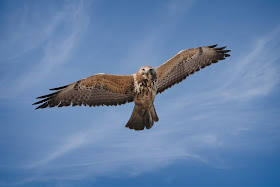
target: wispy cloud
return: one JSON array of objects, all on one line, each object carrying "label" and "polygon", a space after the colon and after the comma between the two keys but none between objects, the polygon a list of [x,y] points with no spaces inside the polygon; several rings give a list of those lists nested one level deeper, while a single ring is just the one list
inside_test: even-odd
[{"label": "wispy cloud", "polygon": [[[49,39],[53,33],[62,22],[65,18],[65,10],[60,11],[56,11],[50,12],[51,16],[47,18],[45,18],[37,12],[32,8],[24,5],[23,9],[19,10],[20,11],[9,12],[9,14],[4,16],[8,17],[9,23],[7,24],[5,29],[8,34],[6,35],[8,36],[1,38],[5,41],[0,46],[1,57],[2,56],[1,62],[6,63],[19,57],[35,49],[40,46],[44,42]],[[41,22],[43,18],[46,22]]]},{"label": "wispy cloud", "polygon": [[[138,132],[129,130],[125,131],[114,123],[112,121],[120,123],[124,123],[126,115],[121,116],[117,116],[112,113],[107,113],[108,119],[104,119],[102,126],[96,126],[96,123],[93,128],[73,134],[66,138],[64,142],[46,154],[46,156],[26,165],[26,169],[49,171],[45,172],[32,180],[40,180],[48,178],[50,180],[61,179],[80,178],[104,176],[113,173],[116,175],[126,174],[128,176],[134,176],[160,168],[165,167],[179,160],[193,160],[216,167],[219,167],[200,154],[200,150],[223,147],[223,144],[217,135],[206,132],[200,132],[196,133],[183,123],[170,123],[167,119],[167,124],[155,124],[155,126],[160,125],[164,126],[153,131],[146,131]],[[62,172],[62,176],[57,174]],[[160,121],[165,122],[164,118]]]},{"label": "wispy cloud", "polygon": [[280,81],[280,77],[278,76],[280,72],[280,68],[277,62],[279,62],[280,58],[278,51],[280,50],[279,45],[280,39],[280,26],[279,26],[265,36],[256,39],[256,42],[252,48],[245,57],[236,58],[237,62],[234,65],[233,69],[229,70],[228,75],[230,75],[227,80],[229,80],[218,90],[221,92],[221,96],[227,99],[251,99],[260,96],[264,96],[268,94],[278,85]]},{"label": "wispy cloud", "polygon": [[[72,4],[67,8],[63,14],[64,15],[63,19],[58,18],[65,22],[69,22],[71,24],[64,26],[70,31],[62,36],[49,39],[46,45],[44,55],[38,64],[20,78],[19,79],[18,85],[21,85],[19,89],[23,89],[30,85],[35,84],[39,82],[43,79],[55,68],[64,63],[71,57],[71,53],[73,49],[77,43],[82,31],[86,28],[89,20],[84,9],[83,1],[79,1],[81,2],[76,5],[76,3]],[[36,79],[33,78],[36,77]]]},{"label": "wispy cloud", "polygon": [[26,167],[29,168],[34,168],[38,167],[43,166],[51,162],[57,158],[61,157],[73,150],[82,146],[86,143],[88,143],[88,140],[87,133],[79,133],[68,137],[65,141],[65,143],[58,147],[52,152],[48,155],[42,159],[31,164]]},{"label": "wispy cloud", "polygon": [[[87,14],[86,8],[83,1],[76,1],[74,2],[70,2],[64,6],[65,8],[57,12],[55,11],[51,13],[53,15],[51,23],[46,26],[47,27],[41,28],[44,33],[38,36],[32,37],[33,42],[28,46],[24,47],[25,51],[14,55],[16,56],[21,55],[26,52],[30,50],[38,47],[43,48],[42,54],[37,60],[36,62],[33,58],[33,62],[31,65],[29,64],[25,71],[21,72],[21,74],[16,76],[18,79],[11,80],[4,93],[0,93],[2,97],[8,97],[15,96],[15,94],[20,94],[24,90],[28,89],[42,81],[45,78],[50,75],[53,69],[57,68],[71,58],[71,54],[73,50],[78,43],[89,22],[89,17]],[[24,17],[24,25],[27,24]],[[60,30],[62,26],[64,29]],[[56,32],[56,34],[52,33]]]},{"label": "wispy cloud", "polygon": [[[124,131],[112,123],[105,123],[101,126],[97,127],[72,135],[63,143],[57,146],[54,151],[46,155],[46,157],[27,165],[27,168],[36,170],[44,168],[49,174],[39,176],[49,177],[50,179],[60,177],[65,179],[65,175],[61,176],[57,175],[57,171],[63,171],[68,170],[73,172],[65,172],[72,177],[85,177],[89,176],[94,177],[101,176],[116,172],[120,174],[120,170],[129,176],[133,176],[141,174],[144,172],[164,167],[171,164],[178,159],[190,159],[199,161],[204,163],[208,163],[207,159],[195,153],[191,144],[201,142],[200,147],[205,143],[199,140],[202,136],[207,146],[213,146],[217,140],[215,136],[204,134],[193,136],[187,136],[179,141],[174,143],[174,135],[178,136],[182,130],[181,128],[163,129],[158,131],[154,131],[142,133],[131,131]],[[110,120],[116,121],[120,121],[125,117],[119,116],[110,116]],[[124,170],[120,168],[125,168]]]}]

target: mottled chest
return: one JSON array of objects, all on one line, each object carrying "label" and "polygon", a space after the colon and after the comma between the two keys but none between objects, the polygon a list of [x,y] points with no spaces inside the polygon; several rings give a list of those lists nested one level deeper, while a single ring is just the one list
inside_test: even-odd
[{"label": "mottled chest", "polygon": [[142,77],[144,78],[139,79],[139,77],[134,76],[134,98],[138,100],[146,100],[153,101],[156,95],[157,91],[157,79],[147,78]]}]

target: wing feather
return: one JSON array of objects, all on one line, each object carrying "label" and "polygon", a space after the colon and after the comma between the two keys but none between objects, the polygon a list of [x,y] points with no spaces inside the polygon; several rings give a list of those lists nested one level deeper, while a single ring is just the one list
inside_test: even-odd
[{"label": "wing feather", "polygon": [[157,73],[158,87],[157,93],[160,93],[185,79],[187,77],[191,74],[194,74],[195,72],[221,60],[223,60],[231,55],[227,54],[231,50],[223,50],[227,47],[214,48],[218,45],[213,45],[211,46],[194,48],[181,51],[169,60],[160,66],[155,69]]},{"label": "wing feather", "polygon": [[98,74],[78,81],[68,85],[56,88],[50,90],[59,90],[55,92],[47,95],[36,97],[41,100],[32,105],[42,104],[35,109],[57,106],[59,107],[68,106],[79,106],[84,105],[93,106],[108,105],[106,106],[122,104],[133,101],[133,85],[134,80],[132,75],[118,75],[102,74]]}]

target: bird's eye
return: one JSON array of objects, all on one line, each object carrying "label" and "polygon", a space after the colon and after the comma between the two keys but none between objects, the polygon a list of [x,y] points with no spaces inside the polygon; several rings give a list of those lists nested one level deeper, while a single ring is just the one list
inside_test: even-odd
[{"label": "bird's eye", "polygon": [[144,71],[145,71],[145,69],[141,69]]},{"label": "bird's eye", "polygon": [[153,69],[150,69],[151,72]]}]

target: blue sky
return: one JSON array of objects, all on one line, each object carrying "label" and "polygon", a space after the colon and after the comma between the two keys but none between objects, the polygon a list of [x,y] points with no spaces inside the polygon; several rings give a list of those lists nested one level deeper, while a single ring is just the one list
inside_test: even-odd
[{"label": "blue sky", "polygon": [[[0,53],[1,57],[0,80],[1,87],[0,98],[0,186],[108,186],[112,185],[127,186],[182,186],[189,185],[280,186],[280,124],[279,120],[280,108],[280,26],[279,1],[159,1],[105,1],[0,1]],[[181,83],[157,96],[155,106],[159,119],[152,129],[136,132],[124,127],[131,114],[134,104],[132,103],[116,107],[70,107],[35,110],[33,104],[37,96],[49,93],[48,89],[65,85],[97,73],[132,74],[144,65],[158,66],[183,49],[216,44],[222,46],[226,45],[232,50],[230,58],[208,67],[188,78]]]}]

